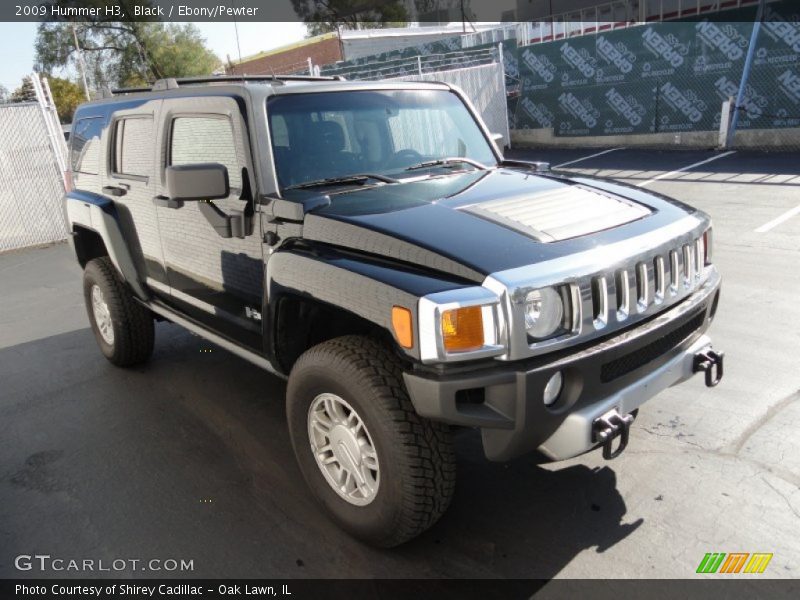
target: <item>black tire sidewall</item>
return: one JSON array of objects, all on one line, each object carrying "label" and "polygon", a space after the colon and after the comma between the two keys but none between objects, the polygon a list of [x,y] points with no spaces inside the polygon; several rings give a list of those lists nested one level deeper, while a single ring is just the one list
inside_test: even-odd
[{"label": "black tire sidewall", "polygon": [[[111,284],[97,266],[90,262],[87,266],[84,273],[84,298],[91,327],[97,342],[103,354],[110,359],[114,359],[117,344],[121,331],[118,312],[112,298],[115,292]],[[109,309],[114,335],[114,344],[107,344],[99,330],[94,313],[91,292],[94,285],[98,286]]]},{"label": "black tire sidewall", "polygon": [[[359,380],[357,372],[337,371],[319,361],[312,365],[304,365],[291,385],[287,400],[287,408],[290,433],[296,457],[307,484],[334,520],[351,535],[374,544],[381,545],[388,532],[394,529],[402,509],[404,482],[404,466],[406,459],[398,449],[403,446],[376,396],[377,390]],[[308,433],[308,411],[311,404],[318,395],[326,392],[336,394],[350,404],[363,421],[375,446],[379,464],[380,479],[378,491],[374,500],[365,506],[358,506],[348,503],[331,487],[313,456]]]}]

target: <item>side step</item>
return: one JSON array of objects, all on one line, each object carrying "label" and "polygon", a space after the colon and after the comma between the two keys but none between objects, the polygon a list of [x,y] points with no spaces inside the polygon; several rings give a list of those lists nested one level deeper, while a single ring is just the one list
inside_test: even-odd
[{"label": "side step", "polygon": [[167,320],[183,327],[193,333],[254,364],[283,379],[287,379],[286,375],[282,374],[275,370],[269,361],[264,357],[239,346],[231,341],[204,328],[193,321],[155,302],[143,303],[148,309]]}]

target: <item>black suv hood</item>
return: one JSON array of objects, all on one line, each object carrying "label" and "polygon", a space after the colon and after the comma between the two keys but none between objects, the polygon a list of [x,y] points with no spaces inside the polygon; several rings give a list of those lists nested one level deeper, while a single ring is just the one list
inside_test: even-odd
[{"label": "black suv hood", "polygon": [[[682,218],[694,210],[673,200],[630,186],[596,178],[574,177],[553,173],[541,174],[519,169],[499,168],[420,179],[401,183],[349,188],[345,191],[330,191],[330,203],[314,210],[306,216],[303,237],[309,241],[316,241],[415,264],[480,281],[488,274],[598,247],[659,228]],[[298,190],[286,194],[286,200],[307,200],[320,191]]]}]

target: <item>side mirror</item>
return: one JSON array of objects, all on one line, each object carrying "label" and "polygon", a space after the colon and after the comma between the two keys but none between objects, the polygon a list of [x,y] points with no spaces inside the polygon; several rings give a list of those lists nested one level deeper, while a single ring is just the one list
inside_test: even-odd
[{"label": "side mirror", "polygon": [[230,189],[227,167],[218,163],[198,163],[193,164],[167,166],[166,171],[166,185],[170,200],[177,202],[220,199],[229,197]]}]

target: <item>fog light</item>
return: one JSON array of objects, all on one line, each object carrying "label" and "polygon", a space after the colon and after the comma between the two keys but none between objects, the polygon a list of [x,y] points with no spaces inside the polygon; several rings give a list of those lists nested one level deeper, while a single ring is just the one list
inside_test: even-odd
[{"label": "fog light", "polygon": [[550,377],[544,389],[543,398],[544,403],[547,407],[553,405],[559,396],[562,388],[563,380],[562,373],[559,371]]}]

